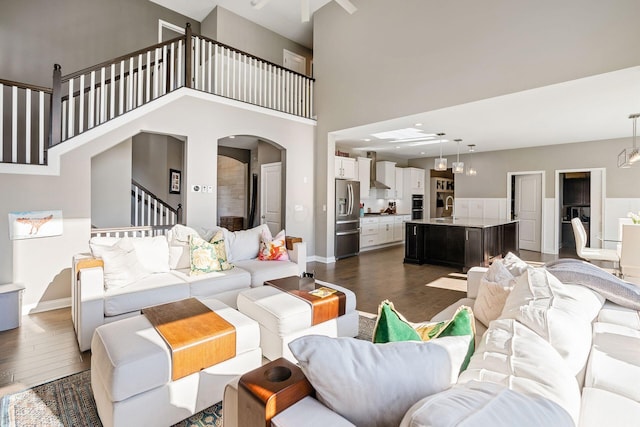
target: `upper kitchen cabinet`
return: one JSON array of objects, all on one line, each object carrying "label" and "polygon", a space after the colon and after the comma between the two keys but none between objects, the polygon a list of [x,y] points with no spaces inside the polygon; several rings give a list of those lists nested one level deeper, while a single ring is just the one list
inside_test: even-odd
[{"label": "upper kitchen cabinet", "polygon": [[409,196],[413,194],[425,194],[425,170],[417,168],[410,167],[408,168],[404,168],[404,185],[406,196]]},{"label": "upper kitchen cabinet", "polygon": [[388,161],[377,161],[376,164],[376,172],[377,180],[388,186],[391,189],[387,190],[384,190],[384,194],[383,198],[389,199],[390,198],[396,198],[396,163]]},{"label": "upper kitchen cabinet", "polygon": [[371,164],[371,158],[357,157],[358,180],[360,181],[360,199],[368,198],[370,190]]},{"label": "upper kitchen cabinet", "polygon": [[356,160],[352,158],[345,157],[339,156],[335,156],[335,177],[342,179],[357,179],[356,168]]}]

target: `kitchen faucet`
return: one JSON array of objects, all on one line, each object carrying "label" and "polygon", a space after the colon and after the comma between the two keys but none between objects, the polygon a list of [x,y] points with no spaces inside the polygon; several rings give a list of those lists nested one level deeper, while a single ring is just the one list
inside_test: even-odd
[{"label": "kitchen faucet", "polygon": [[[448,195],[445,200],[445,210],[447,210],[451,209],[451,215],[453,218],[454,214],[453,210],[454,206],[454,200],[453,196],[449,195]],[[451,200],[451,205],[449,205],[449,200]]]}]

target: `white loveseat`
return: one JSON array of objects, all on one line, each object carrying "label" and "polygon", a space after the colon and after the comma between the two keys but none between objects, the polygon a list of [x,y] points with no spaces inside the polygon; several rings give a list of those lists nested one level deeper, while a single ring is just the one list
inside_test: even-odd
[{"label": "white loveseat", "polygon": [[[232,232],[222,228],[198,232],[191,228],[177,225],[165,236],[128,238],[134,249],[136,259],[118,259],[129,272],[126,276],[132,282],[124,286],[110,286],[105,279],[104,262],[95,256],[105,249],[124,242],[117,237],[93,237],[90,242],[92,254],[78,254],[73,259],[72,316],[80,349],[84,351],[90,348],[93,332],[100,325],[137,315],[142,308],[192,297],[213,297],[230,307],[236,308],[236,299],[239,291],[263,285],[264,281],[283,277],[300,275],[306,271],[306,247],[304,242],[296,242],[288,252],[289,261],[262,261],[257,259],[261,234],[266,225],[262,225],[252,229]],[[208,240],[219,230],[223,230],[228,261],[235,266],[229,270],[190,276],[189,248],[188,241],[190,234],[201,234],[203,239]],[[114,278],[113,272],[109,272],[109,277]],[[135,268],[141,267],[142,273]]]},{"label": "white loveseat", "polygon": [[[318,356],[322,351],[317,344],[321,337],[305,338],[290,345],[300,360],[300,366],[315,388],[316,398],[307,396],[274,417],[271,426],[305,425],[312,426],[393,425],[381,421],[377,406],[362,408],[359,415],[372,413],[371,419],[365,423],[348,421],[349,413],[377,399],[366,392],[331,386],[334,379],[347,374],[349,370],[359,370],[358,378],[366,378],[366,371],[391,376],[391,387],[380,390],[374,385],[364,386],[371,394],[388,396],[383,409],[385,415],[395,408],[402,408],[395,425],[415,427],[432,426],[537,426],[541,425],[595,427],[600,426],[637,426],[640,414],[640,289],[614,287],[614,293],[606,284],[597,292],[576,282],[564,283],[549,275],[552,269],[528,269],[510,284],[514,286],[492,319],[485,316],[497,307],[487,307],[485,303],[495,297],[486,292],[492,287],[485,268],[474,267],[469,271],[467,296],[434,317],[433,321],[448,320],[460,305],[476,307],[489,327],[476,319],[476,348],[468,366],[451,385],[416,402],[402,401],[402,388],[395,380],[401,364],[396,363],[392,372],[387,372],[381,364],[364,366],[364,359],[348,353]],[[237,381],[227,385],[223,402],[225,427],[237,426]],[[337,367],[328,380],[315,385],[313,378],[325,378],[312,364],[324,364]],[[339,349],[355,346],[355,342],[322,343],[322,347],[333,346]],[[364,342],[358,345],[360,352],[372,352],[368,347],[381,345]],[[604,298],[612,299],[632,308],[626,308]],[[407,343],[388,343],[381,346],[394,346]],[[416,361],[408,361],[404,366],[411,367]],[[433,363],[423,358],[425,364]]]}]

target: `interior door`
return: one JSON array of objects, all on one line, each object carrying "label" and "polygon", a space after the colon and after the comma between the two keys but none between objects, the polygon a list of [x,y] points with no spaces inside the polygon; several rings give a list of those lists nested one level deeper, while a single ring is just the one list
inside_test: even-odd
[{"label": "interior door", "polygon": [[541,204],[542,184],[542,178],[540,174],[515,175],[514,214],[515,218],[520,220],[519,229],[519,248],[539,252],[541,251],[541,228],[542,208]]},{"label": "interior door", "polygon": [[283,48],[283,67],[296,72],[303,75],[306,75],[306,58],[303,56],[294,53]]},{"label": "interior door", "polygon": [[280,162],[275,163],[270,163],[261,165],[260,201],[261,211],[260,224],[266,223],[274,237],[282,228],[281,193],[281,183],[282,167]]}]

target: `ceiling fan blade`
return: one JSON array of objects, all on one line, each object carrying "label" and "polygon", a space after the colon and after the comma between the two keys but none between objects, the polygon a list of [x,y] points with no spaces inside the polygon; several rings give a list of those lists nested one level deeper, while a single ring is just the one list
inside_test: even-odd
[{"label": "ceiling fan blade", "polygon": [[350,14],[352,14],[357,11],[357,9],[355,5],[349,0],[335,0],[342,8]]},{"label": "ceiling fan blade", "polygon": [[310,5],[309,0],[301,0],[301,18],[302,22],[309,22],[310,18]]},{"label": "ceiling fan blade", "polygon": [[250,2],[253,8],[258,10],[265,6],[270,0],[251,0],[251,2]]}]

